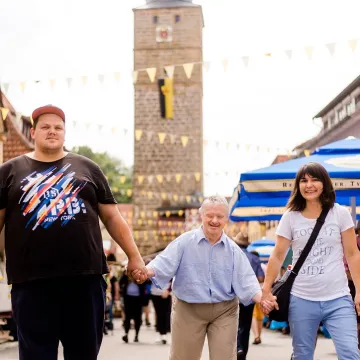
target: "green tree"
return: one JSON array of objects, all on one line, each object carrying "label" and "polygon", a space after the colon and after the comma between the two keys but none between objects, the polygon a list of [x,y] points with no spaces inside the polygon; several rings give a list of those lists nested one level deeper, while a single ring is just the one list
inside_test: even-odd
[{"label": "green tree", "polygon": [[107,179],[116,199],[120,203],[131,203],[132,185],[132,168],[127,168],[119,158],[114,157],[110,156],[107,152],[94,152],[90,147],[86,146],[80,146],[72,148],[72,152],[86,157],[92,160],[97,163],[104,173]]}]

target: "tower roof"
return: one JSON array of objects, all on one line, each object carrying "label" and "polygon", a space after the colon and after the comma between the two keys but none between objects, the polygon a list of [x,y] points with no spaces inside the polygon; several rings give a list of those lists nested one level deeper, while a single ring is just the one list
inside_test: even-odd
[{"label": "tower roof", "polygon": [[169,8],[173,8],[192,7],[201,7],[200,5],[194,4],[193,5],[192,0],[146,0],[146,5],[145,5],[135,8],[140,10],[145,9]]}]

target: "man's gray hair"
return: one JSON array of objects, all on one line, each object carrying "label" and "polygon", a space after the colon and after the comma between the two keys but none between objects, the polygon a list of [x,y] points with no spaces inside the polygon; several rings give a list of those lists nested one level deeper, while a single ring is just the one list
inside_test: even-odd
[{"label": "man's gray hair", "polygon": [[229,206],[228,202],[225,197],[214,195],[216,196],[211,196],[206,198],[203,202],[199,210],[200,214],[201,213],[203,212],[203,208],[207,205],[224,205],[229,211]]}]

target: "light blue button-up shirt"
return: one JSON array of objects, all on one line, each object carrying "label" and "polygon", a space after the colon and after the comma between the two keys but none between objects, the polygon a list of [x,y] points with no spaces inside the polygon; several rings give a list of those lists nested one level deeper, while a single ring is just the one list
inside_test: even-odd
[{"label": "light blue button-up shirt", "polygon": [[173,278],[173,291],[177,298],[189,303],[215,303],[232,300],[237,296],[244,305],[251,303],[253,297],[261,290],[257,279],[247,257],[237,245],[223,233],[220,240],[213,245],[205,238],[204,231],[200,228],[183,234],[167,246],[165,250],[148,264],[156,273],[152,280],[156,286],[162,288],[168,285],[169,281]]}]

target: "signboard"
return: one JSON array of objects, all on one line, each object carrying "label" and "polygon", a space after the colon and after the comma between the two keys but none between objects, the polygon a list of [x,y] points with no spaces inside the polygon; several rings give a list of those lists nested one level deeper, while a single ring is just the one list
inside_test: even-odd
[{"label": "signboard", "polygon": [[161,42],[172,42],[172,33],[173,31],[172,26],[157,26],[156,31],[156,41],[160,43]]}]

